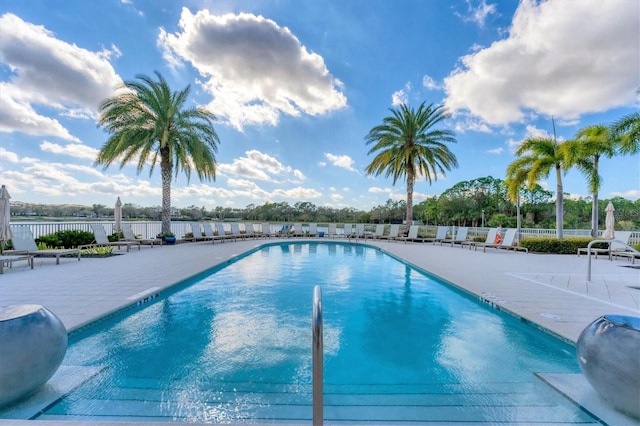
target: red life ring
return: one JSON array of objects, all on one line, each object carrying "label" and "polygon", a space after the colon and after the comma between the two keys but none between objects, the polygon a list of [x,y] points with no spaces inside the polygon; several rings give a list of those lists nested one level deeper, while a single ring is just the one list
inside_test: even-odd
[{"label": "red life ring", "polygon": [[497,233],[495,238],[494,240],[494,244],[501,244],[502,240],[502,238],[500,233]]}]

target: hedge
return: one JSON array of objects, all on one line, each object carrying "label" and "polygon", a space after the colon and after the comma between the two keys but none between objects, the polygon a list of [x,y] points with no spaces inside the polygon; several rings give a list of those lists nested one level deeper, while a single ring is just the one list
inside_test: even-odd
[{"label": "hedge", "polygon": [[[520,246],[525,247],[531,252],[538,253],[571,254],[577,254],[577,250],[580,248],[585,248],[594,239],[590,237],[573,237],[560,240],[554,237],[552,238],[527,237],[520,240]],[[608,248],[608,243],[603,242],[593,244],[591,248]]]},{"label": "hedge", "polygon": [[62,230],[64,231],[59,231],[52,234],[47,234],[35,239],[36,244],[43,243],[52,248],[74,248],[80,245],[92,244],[94,240],[94,234],[91,232],[76,230]]}]

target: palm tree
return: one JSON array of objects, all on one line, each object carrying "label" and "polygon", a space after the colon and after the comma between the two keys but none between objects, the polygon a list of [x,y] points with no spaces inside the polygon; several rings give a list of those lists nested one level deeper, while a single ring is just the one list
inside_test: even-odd
[{"label": "palm tree", "polygon": [[103,126],[110,136],[101,149],[95,163],[102,165],[105,169],[114,162],[120,162],[120,168],[132,161],[136,161],[138,175],[148,163],[150,167],[150,176],[159,161],[162,184],[162,234],[170,233],[171,185],[172,172],[177,179],[179,171],[184,171],[189,179],[193,167],[201,180],[215,180],[216,165],[215,154],[219,140],[212,123],[216,119],[212,113],[204,109],[185,106],[190,90],[190,85],[180,91],[172,92],[165,79],[156,71],[157,81],[145,75],[138,75],[135,80],[124,82],[116,95],[103,101],[100,106],[99,126]]},{"label": "palm tree", "polygon": [[406,178],[407,201],[406,206],[406,223],[410,224],[413,219],[413,193],[415,180],[422,175],[430,183],[438,178],[438,173],[442,174],[458,166],[456,157],[447,147],[446,143],[457,143],[453,131],[436,129],[434,127],[450,116],[441,104],[434,107],[432,103],[426,107],[424,101],[416,111],[404,104],[396,109],[390,109],[392,116],[384,118],[382,124],[371,129],[365,139],[367,145],[374,144],[367,154],[377,153],[375,157],[365,170],[367,175],[373,174],[377,176],[384,172],[386,177],[392,176],[394,186],[398,179],[402,177]]},{"label": "palm tree", "polygon": [[592,218],[591,235],[596,238],[598,231],[598,193],[602,183],[602,177],[599,172],[599,166],[600,158],[604,156],[610,158],[615,155],[618,141],[614,139],[608,127],[603,125],[592,125],[579,130],[575,139],[566,143],[567,167],[575,166],[584,174],[587,179],[589,191],[592,193]]},{"label": "palm tree", "polygon": [[566,171],[565,148],[554,139],[546,138],[530,138],[524,140],[515,153],[518,158],[507,167],[507,180],[509,197],[515,202],[518,198],[520,190],[525,184],[529,190],[534,188],[540,179],[548,177],[552,170],[555,170],[556,178],[556,230],[558,239],[563,239],[563,219],[564,215],[563,200],[562,172]]},{"label": "palm tree", "polygon": [[640,152],[640,113],[636,112],[625,116],[613,124],[610,130],[615,137],[618,137],[618,152],[624,155],[632,155]]}]

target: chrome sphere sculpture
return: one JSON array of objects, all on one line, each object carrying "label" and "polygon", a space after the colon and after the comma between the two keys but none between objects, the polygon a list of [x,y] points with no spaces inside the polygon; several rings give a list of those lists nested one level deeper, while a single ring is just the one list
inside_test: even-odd
[{"label": "chrome sphere sculpture", "polygon": [[45,308],[39,305],[13,305],[5,307],[0,307],[0,407],[6,406],[36,392],[38,388],[48,381],[58,369],[65,355],[67,346],[67,331],[63,324],[55,315]]},{"label": "chrome sphere sculpture", "polygon": [[577,342],[577,358],[585,377],[602,398],[618,410],[632,416],[640,419],[640,318],[636,317],[619,315],[604,315],[594,321],[582,331]]}]

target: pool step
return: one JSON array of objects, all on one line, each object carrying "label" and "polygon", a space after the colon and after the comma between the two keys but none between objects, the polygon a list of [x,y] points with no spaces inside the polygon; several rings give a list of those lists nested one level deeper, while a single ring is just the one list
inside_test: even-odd
[{"label": "pool step", "polygon": [[[564,397],[546,392],[534,393],[534,388],[545,384],[533,382],[529,383],[501,383],[483,384],[474,389],[456,383],[415,385],[325,385],[324,404],[325,421],[356,423],[402,423],[423,424],[449,422],[458,423],[476,422],[481,418],[491,423],[598,424],[590,416],[574,408]],[[169,391],[147,386],[157,381],[153,379],[128,379],[126,388],[108,391],[95,390],[95,395],[81,400],[66,399],[37,418],[51,420],[227,422],[235,421],[271,423],[295,423],[312,421],[310,385],[266,383],[217,383],[217,389],[190,387]]]}]

